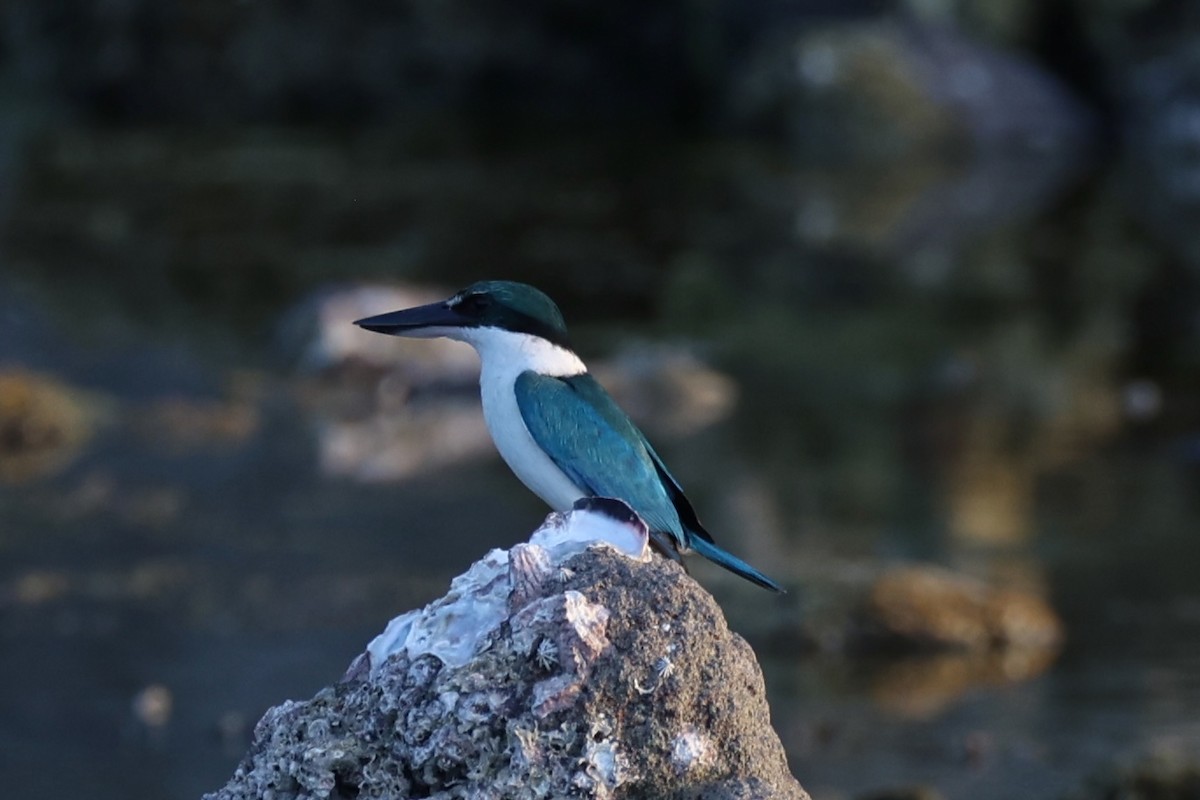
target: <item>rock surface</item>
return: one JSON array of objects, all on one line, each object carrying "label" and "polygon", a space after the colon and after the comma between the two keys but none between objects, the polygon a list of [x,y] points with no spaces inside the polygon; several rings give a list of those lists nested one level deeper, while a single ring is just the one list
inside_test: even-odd
[{"label": "rock surface", "polygon": [[[206,800],[253,798],[636,798],[809,798],[789,772],[781,744],[771,728],[761,672],[747,642],[729,630],[715,600],[671,561],[644,556],[644,526],[602,508],[552,515],[531,543],[492,552],[454,582],[448,595],[420,611],[398,617],[338,683],[305,702],[286,702],[268,711],[256,727],[252,746],[229,783]],[[621,547],[581,544],[579,526],[605,516],[603,538],[633,534]]]}]

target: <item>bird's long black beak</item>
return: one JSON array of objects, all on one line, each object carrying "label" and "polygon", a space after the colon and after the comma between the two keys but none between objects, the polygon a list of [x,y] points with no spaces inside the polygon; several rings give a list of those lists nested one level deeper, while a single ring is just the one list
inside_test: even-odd
[{"label": "bird's long black beak", "polygon": [[357,320],[354,324],[367,330],[390,335],[402,336],[414,334],[420,330],[434,328],[460,328],[471,324],[469,319],[444,302],[440,302],[427,305],[396,311]]}]

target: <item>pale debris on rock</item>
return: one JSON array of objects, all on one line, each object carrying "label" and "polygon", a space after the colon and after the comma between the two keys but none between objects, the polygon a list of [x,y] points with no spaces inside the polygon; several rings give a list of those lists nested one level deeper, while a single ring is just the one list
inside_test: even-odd
[{"label": "pale debris on rock", "polygon": [[[411,658],[430,653],[449,666],[460,666],[473,657],[502,622],[520,611],[530,599],[542,596],[542,586],[555,575],[560,563],[594,545],[607,545],[626,555],[643,561],[649,558],[647,527],[623,502],[604,498],[587,498],[565,513],[552,513],[531,536],[530,543],[517,545],[510,551],[494,549],[451,583],[449,593],[425,607],[396,617],[367,647],[365,665],[357,660],[346,676],[359,676],[364,667],[373,675],[390,655],[403,651]],[[607,611],[588,609],[582,598],[571,598],[568,593],[565,608],[561,610],[571,629],[578,632],[578,642],[555,642],[557,659],[590,648],[591,631],[603,627]],[[551,614],[556,612],[540,608],[531,613]],[[550,691],[548,702],[557,695]]]},{"label": "pale debris on rock", "polygon": [[622,752],[614,738],[615,729],[611,719],[602,715],[593,723],[585,750],[585,771],[589,777],[593,779],[595,787],[603,791],[610,791],[634,779],[628,757]]},{"label": "pale debris on rock", "polygon": [[682,732],[674,738],[672,745],[671,760],[678,773],[682,774],[712,762],[714,757],[714,745],[710,737],[703,732],[693,727]]},{"label": "pale debris on rock", "polygon": [[575,509],[564,514],[552,513],[530,537],[530,543],[549,550],[557,561],[561,562],[599,541],[607,543],[626,555],[645,562],[650,557],[648,546],[648,527],[623,501],[607,498],[584,498],[576,503]]}]

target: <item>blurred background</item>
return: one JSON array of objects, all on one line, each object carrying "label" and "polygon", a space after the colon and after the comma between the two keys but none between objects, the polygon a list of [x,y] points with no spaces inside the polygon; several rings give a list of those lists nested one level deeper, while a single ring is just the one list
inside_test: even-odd
[{"label": "blurred background", "polygon": [[663,2],[412,0],[390,4],[325,0],[12,0],[0,4],[0,775],[28,795],[192,799],[230,776],[262,711],[331,683],[390,617],[430,600],[485,550],[524,539],[546,512],[495,457],[479,416],[474,355],[451,344],[400,341],[355,330],[349,320],[437,298],[481,277],[531,281],[560,301],[582,354],[656,443],[718,540],[792,587],[778,598],[700,563],[692,567],[762,659],[775,724],[800,782],[817,798],[1200,797],[1200,371],[1200,5],[1184,0],[683,0]]}]

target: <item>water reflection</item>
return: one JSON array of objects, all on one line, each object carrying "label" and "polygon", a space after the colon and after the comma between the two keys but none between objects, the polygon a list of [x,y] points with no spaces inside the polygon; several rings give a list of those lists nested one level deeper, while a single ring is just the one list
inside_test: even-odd
[{"label": "water reflection", "polygon": [[[1100,175],[1076,186],[1076,164],[1052,161],[894,165],[873,175],[796,164],[783,154],[737,143],[542,142],[482,152],[383,130],[351,136],[264,129],[212,137],[78,130],[32,142],[4,231],[0,318],[0,626],[3,684],[27,690],[0,696],[0,772],[38,786],[68,741],[80,771],[56,770],[55,789],[77,793],[109,764],[142,764],[145,796],[191,797],[224,781],[249,719],[286,696],[306,696],[337,675],[386,618],[430,598],[485,549],[526,536],[545,512],[497,462],[477,411],[474,355],[362,334],[344,323],[486,275],[533,280],[560,298],[601,378],[652,435],[719,540],[790,579],[796,590],[775,607],[699,564],[695,570],[763,655],[776,723],[805,786],[848,794],[886,785],[930,783],[948,796],[1011,797],[1056,796],[1098,765],[1164,733],[1200,742],[1194,573],[1200,564],[1188,537],[1200,513],[1188,446],[1200,423],[1194,396],[1196,282],[1136,226],[1121,185]],[[897,560],[932,562],[1056,609],[1066,632],[1064,648],[968,648],[893,659],[854,651],[854,613],[880,573]],[[87,653],[57,676],[39,667],[80,646]]]},{"label": "water reflection", "polygon": [[1000,655],[972,654],[944,654],[919,658],[910,657],[879,665],[870,678],[870,691],[872,699],[881,709],[892,715],[919,720],[933,719],[950,709],[970,692],[985,692],[988,688],[1026,681],[1039,675],[1051,666],[1056,656],[1055,649],[1034,647],[1009,650]]}]

